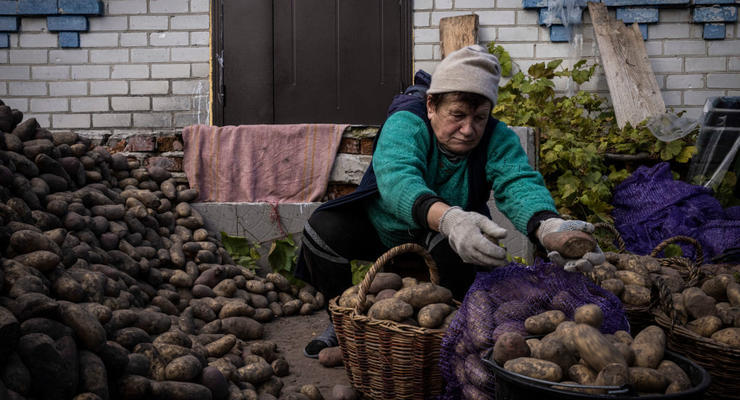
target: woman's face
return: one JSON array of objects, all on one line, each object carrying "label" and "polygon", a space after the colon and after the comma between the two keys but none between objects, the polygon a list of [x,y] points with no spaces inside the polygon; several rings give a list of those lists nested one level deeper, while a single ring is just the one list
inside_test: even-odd
[{"label": "woman's face", "polygon": [[491,111],[491,102],[486,102],[474,109],[468,104],[461,101],[444,99],[435,107],[427,97],[427,110],[433,131],[440,144],[453,153],[461,155],[468,153],[480,142]]}]

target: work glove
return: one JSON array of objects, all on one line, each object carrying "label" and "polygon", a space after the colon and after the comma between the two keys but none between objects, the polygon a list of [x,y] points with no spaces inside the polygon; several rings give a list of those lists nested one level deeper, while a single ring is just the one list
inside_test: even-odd
[{"label": "work glove", "polygon": [[492,241],[506,237],[507,231],[485,216],[475,212],[465,211],[456,206],[450,208],[442,215],[439,225],[439,231],[447,237],[451,246],[464,262],[484,266],[503,266],[507,263],[505,250]]},{"label": "work glove", "polygon": [[[578,259],[572,259],[566,258],[557,251],[547,249],[549,259],[566,270],[572,272],[576,271],[585,272],[590,272],[594,266],[601,264],[605,262],[605,256],[597,243],[595,248]],[[560,218],[550,218],[541,222],[536,232],[537,239],[544,245],[543,238],[549,233],[569,231],[582,231],[590,234],[594,232],[594,226],[590,223],[578,220],[564,220]]]}]

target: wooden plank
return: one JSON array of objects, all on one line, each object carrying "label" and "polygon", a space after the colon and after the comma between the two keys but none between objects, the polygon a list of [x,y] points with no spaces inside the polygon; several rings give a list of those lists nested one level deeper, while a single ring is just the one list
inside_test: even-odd
[{"label": "wooden plank", "polygon": [[622,127],[628,122],[633,126],[649,117],[666,113],[665,104],[650,65],[643,39],[637,24],[628,27],[623,23],[610,17],[605,4],[589,2],[588,6],[596,37],[618,125]]},{"label": "wooden plank", "polygon": [[477,44],[478,14],[466,15],[442,18],[439,25],[441,41],[441,46],[442,58],[454,51],[466,46]]}]

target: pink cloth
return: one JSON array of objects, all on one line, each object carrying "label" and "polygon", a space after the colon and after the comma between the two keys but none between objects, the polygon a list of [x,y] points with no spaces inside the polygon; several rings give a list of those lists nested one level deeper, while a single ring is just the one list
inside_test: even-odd
[{"label": "pink cloth", "polygon": [[183,131],[184,149],[183,167],[191,187],[199,190],[199,201],[214,202],[308,202],[319,201],[325,193],[330,173],[344,130],[348,125],[321,124],[299,124],[295,125],[248,125],[219,127],[203,125],[186,126]]}]

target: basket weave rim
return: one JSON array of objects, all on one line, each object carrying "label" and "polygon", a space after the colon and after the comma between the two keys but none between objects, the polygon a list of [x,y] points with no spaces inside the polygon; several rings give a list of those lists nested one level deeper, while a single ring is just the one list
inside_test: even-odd
[{"label": "basket weave rim", "polygon": [[666,314],[661,311],[655,311],[653,314],[657,323],[668,330],[669,334],[679,336],[684,339],[687,339],[695,341],[707,346],[713,347],[738,357],[740,357],[740,348],[736,348],[712,339],[697,334],[681,325],[673,324],[670,318]]}]

